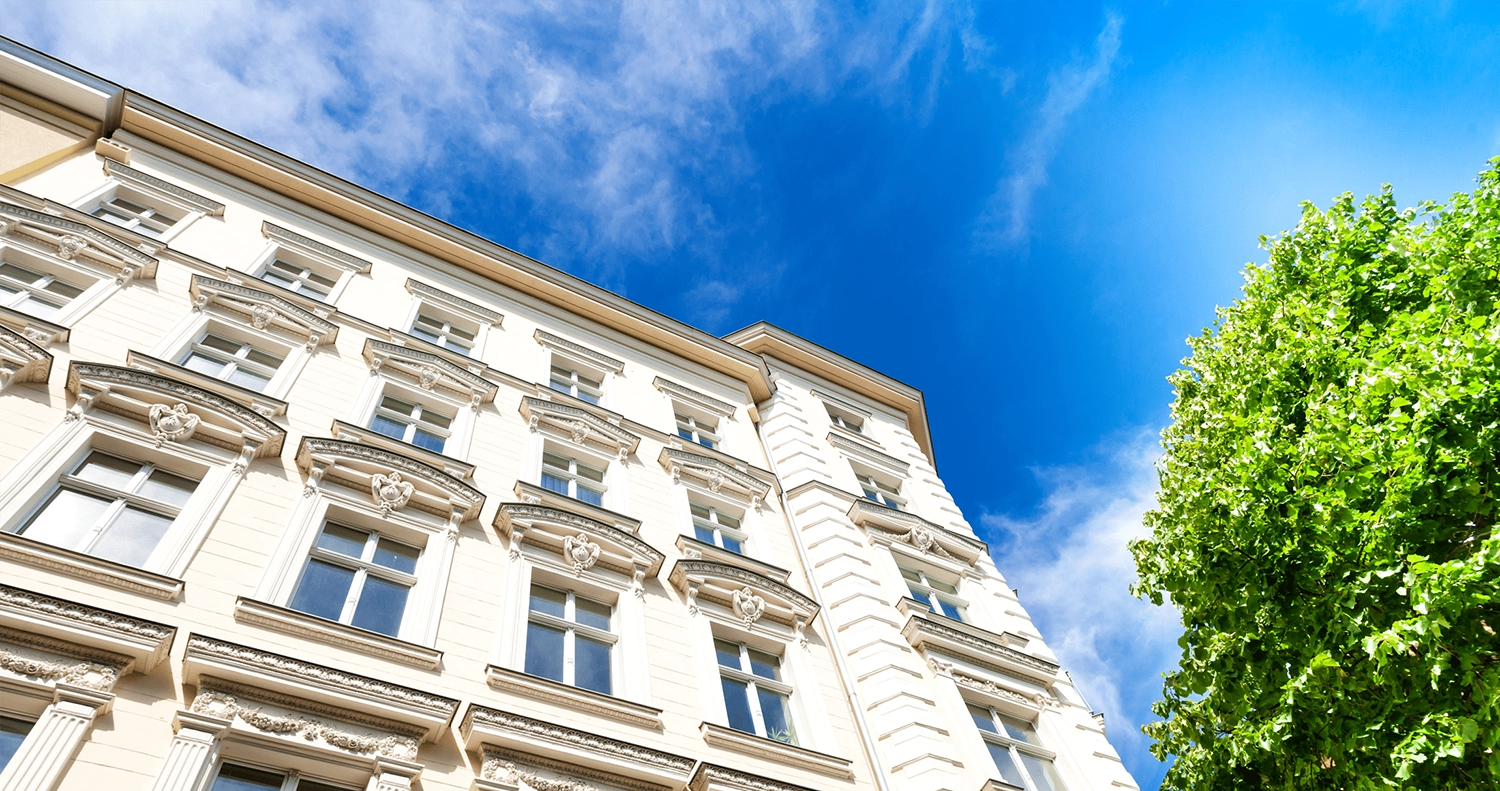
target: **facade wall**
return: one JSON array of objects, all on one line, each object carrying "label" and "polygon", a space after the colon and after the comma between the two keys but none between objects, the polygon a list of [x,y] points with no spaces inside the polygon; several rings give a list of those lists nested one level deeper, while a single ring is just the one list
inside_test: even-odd
[{"label": "facade wall", "polygon": [[[269,768],[356,789],[977,788],[1000,779],[964,702],[995,699],[1033,720],[1068,789],[1131,787],[1123,768],[945,489],[903,414],[786,362],[733,350],[764,382],[648,342],[593,308],[565,307],[536,288],[477,273],[122,127],[96,146],[50,138],[8,114],[0,124],[11,179],[0,189],[0,251],[12,277],[68,281],[81,292],[43,313],[18,290],[0,310],[0,415],[0,716],[36,723],[0,776],[0,788],[206,790],[224,762]],[[100,560],[86,542],[62,547],[25,527],[62,486],[106,496],[66,477],[96,450],[201,480],[147,556],[123,563]],[[393,634],[332,622],[292,606],[321,530],[330,519],[417,547],[415,581]],[[529,592],[534,582],[610,604],[610,695],[526,674]],[[764,690],[790,690],[787,725],[778,727],[763,695],[752,726],[725,699],[716,638],[780,660],[779,682],[744,676]],[[893,556],[960,578],[973,632],[967,643],[916,614]],[[208,332],[284,358],[259,394],[179,365]],[[441,453],[370,430],[386,395],[452,419]],[[541,488],[545,452],[606,471],[598,506]],[[742,553],[695,542],[691,502],[737,520]],[[419,312],[476,333],[469,355],[442,349],[408,333]],[[856,468],[900,484],[902,511],[862,513]],[[275,259],[320,275],[324,300],[265,282],[261,272]],[[548,387],[556,365],[603,382],[598,404]],[[718,433],[712,450],[678,435],[682,412]],[[862,432],[829,430],[828,402],[863,417]],[[150,208],[128,229],[97,216],[108,205]],[[691,342],[723,355],[713,339],[673,327]],[[988,639],[1016,655],[990,662]],[[28,285],[42,302],[56,297],[41,280]],[[59,109],[54,129],[80,125]]]}]

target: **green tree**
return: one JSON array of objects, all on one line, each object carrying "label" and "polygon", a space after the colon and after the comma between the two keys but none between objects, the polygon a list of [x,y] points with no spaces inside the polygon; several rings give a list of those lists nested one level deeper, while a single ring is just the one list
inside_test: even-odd
[{"label": "green tree", "polygon": [[1145,726],[1158,758],[1176,757],[1163,786],[1172,789],[1468,789],[1500,786],[1500,638],[1500,538],[1493,533],[1500,468],[1500,164],[1496,158],[1471,194],[1456,194],[1450,202],[1398,211],[1389,186],[1358,204],[1346,193],[1324,212],[1307,203],[1296,230],[1262,242],[1269,264],[1247,268],[1243,295],[1190,344],[1191,355],[1174,375],[1173,423],[1163,434],[1159,504],[1146,518],[1153,534],[1131,546],[1140,572],[1135,594],[1179,607],[1185,628],[1180,666],[1165,677],[1163,698],[1153,707],[1162,720]]}]

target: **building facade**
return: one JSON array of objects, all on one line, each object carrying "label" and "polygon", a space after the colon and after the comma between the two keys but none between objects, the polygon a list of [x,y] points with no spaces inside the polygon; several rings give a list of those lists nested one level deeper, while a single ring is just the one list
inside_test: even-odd
[{"label": "building facade", "polygon": [[387,791],[459,789],[554,791],[980,791],[1109,791],[1136,788],[1104,734],[936,474],[921,392],[766,323],[719,339],[17,44],[0,40],[0,569],[0,791]]}]

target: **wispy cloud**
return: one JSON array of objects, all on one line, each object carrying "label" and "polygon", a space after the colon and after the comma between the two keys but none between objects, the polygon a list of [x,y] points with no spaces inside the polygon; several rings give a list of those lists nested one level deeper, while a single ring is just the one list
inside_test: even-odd
[{"label": "wispy cloud", "polygon": [[1101,461],[1091,465],[1050,469],[1039,472],[1048,494],[1038,514],[1027,519],[985,514],[980,522],[999,547],[995,560],[1048,641],[1096,710],[1105,712],[1109,736],[1139,783],[1158,781],[1165,769],[1146,751],[1148,741],[1138,728],[1150,719],[1149,704],[1159,696],[1161,674],[1175,665],[1181,626],[1175,610],[1156,607],[1131,596],[1127,588],[1137,578],[1127,542],[1146,533],[1140,518],[1154,503],[1157,486],[1153,463],[1159,454],[1155,433],[1144,431],[1104,449]]},{"label": "wispy cloud", "polygon": [[1068,121],[1084,102],[1108,80],[1120,48],[1123,18],[1115,12],[1107,12],[1103,27],[1095,39],[1092,58],[1078,58],[1049,75],[1047,95],[1028,133],[1008,154],[1009,170],[997,186],[975,228],[975,239],[979,246],[989,248],[1024,241],[1028,234],[1034,193],[1048,182],[1048,167],[1056,154]]}]

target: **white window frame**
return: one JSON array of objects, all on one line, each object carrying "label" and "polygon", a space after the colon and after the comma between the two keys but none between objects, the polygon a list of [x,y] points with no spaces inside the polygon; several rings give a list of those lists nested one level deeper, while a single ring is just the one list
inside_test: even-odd
[{"label": "white window frame", "polygon": [[836,405],[824,399],[823,403],[831,425],[853,434],[863,437],[868,437],[864,429],[868,419],[857,414],[852,411]]},{"label": "white window frame", "polygon": [[[541,488],[595,507],[608,508],[611,501],[609,484],[612,465],[607,461],[602,461],[594,454],[587,453],[575,448],[567,448],[558,443],[544,442],[539,460],[539,471],[535,480]],[[594,504],[582,499],[577,496],[580,478],[584,481],[584,487],[591,490],[595,488],[600,489],[600,504]],[[567,492],[559,492],[542,483],[544,474],[567,481]],[[585,462],[590,462],[584,465],[602,472],[602,481],[597,481],[581,476],[577,471],[579,465]],[[567,470],[563,471],[546,463],[545,456],[549,454],[567,459],[570,463]]]},{"label": "white window frame", "polygon": [[886,480],[856,467],[853,470],[862,493],[861,496],[870,501],[905,512],[909,512],[909,498],[901,494],[902,484],[899,482],[893,485]]},{"label": "white window frame", "polygon": [[[716,666],[721,680],[724,676],[747,685],[747,701],[755,730],[754,735],[793,746],[800,746],[796,698],[794,684],[788,681],[767,679],[748,670],[750,666],[749,651],[753,649],[777,659],[779,675],[788,676],[785,652],[779,655],[731,638],[715,636],[714,645]],[[761,687],[786,697],[787,715],[792,730],[785,739],[778,738],[768,732],[760,702],[758,692]],[[741,666],[732,669],[718,661],[718,646],[720,642],[737,645]],[[722,697],[724,693],[721,683],[718,687],[718,692]],[[725,722],[727,726],[728,720],[726,700]]]},{"label": "white window frame", "polygon": [[275,260],[279,259],[307,270],[317,271],[323,276],[335,281],[325,298],[321,299],[290,289],[291,293],[316,303],[334,306],[342,296],[355,274],[368,272],[372,265],[367,261],[291,231],[274,226],[268,222],[263,224],[262,231],[269,241],[265,249],[242,270],[258,281],[276,288],[286,288],[265,280],[262,276]]},{"label": "white window frame", "polygon": [[[441,406],[435,406],[423,399],[399,398],[406,393],[393,394],[385,390],[375,404],[364,428],[433,453],[444,453],[452,439],[453,425],[458,416],[445,414]],[[396,437],[376,429],[373,424],[377,417],[382,418],[389,422],[405,425],[402,436]],[[419,445],[415,440],[418,431],[443,440],[443,449],[434,449]],[[411,411],[403,413],[386,404],[389,399],[412,405]],[[446,426],[431,421],[431,415],[439,416],[448,422]]]},{"label": "white window frame", "polygon": [[82,293],[70,299],[51,317],[35,316],[18,308],[7,309],[39,321],[69,328],[124,286],[119,273],[91,264],[78,257],[66,261],[51,254],[38,251],[13,241],[14,237],[0,236],[0,260],[48,277],[56,278],[82,289]]},{"label": "white window frame", "polygon": [[[173,213],[181,215],[160,235],[141,234],[163,245],[169,244],[206,214],[203,210],[159,191],[134,182],[127,183],[119,178],[112,176],[102,185],[69,204],[74,208],[104,222],[110,222],[95,214],[101,205],[117,198],[126,200],[170,217]],[[139,233],[134,227],[111,222],[112,225]]]},{"label": "white window frame", "polygon": [[[609,663],[610,691],[606,693],[595,690],[589,690],[614,697],[619,679],[620,651],[616,650],[621,639],[616,631],[619,619],[619,601],[604,601],[602,597],[591,591],[580,592],[574,587],[550,582],[543,578],[533,578],[531,588],[540,587],[565,594],[565,610],[562,618],[531,609],[529,591],[527,603],[527,634],[529,638],[531,624],[536,624],[564,632],[564,652],[562,668],[563,679],[559,683],[584,689],[576,683],[576,641],[579,633],[585,637],[609,645]],[[584,598],[610,607],[610,629],[604,630],[581,623],[576,618],[576,602],[580,595]]]},{"label": "white window frame", "polygon": [[[446,292],[426,283],[409,278],[405,284],[412,297],[407,313],[401,326],[410,335],[419,314],[426,314],[433,318],[441,318],[450,325],[458,325],[466,331],[473,331],[475,337],[466,356],[475,360],[482,359],[491,328],[502,325],[505,316],[497,311]],[[436,343],[440,347],[447,349],[443,343]],[[448,349],[452,353],[461,353]]]},{"label": "white window frame", "polygon": [[[406,333],[453,353],[476,359],[479,349],[481,326],[462,318],[456,318],[436,306],[419,305],[418,309],[413,312],[406,325]],[[425,329],[422,331],[433,333],[435,340],[418,335],[417,323],[420,318],[442,325],[438,330]],[[454,334],[455,328],[470,335],[468,340]]]},{"label": "white window frame", "polygon": [[[261,390],[241,384],[234,385],[269,396],[275,391],[278,378],[282,376],[295,347],[290,347],[284,343],[244,333],[240,328],[225,324],[223,329],[209,325],[195,335],[181,351],[170,362],[222,382],[233,384],[230,377],[241,369],[265,376],[265,384]],[[195,371],[186,362],[195,354],[214,360],[224,366],[218,375]],[[232,355],[226,350],[205,344],[209,336],[240,345],[240,349]],[[251,351],[280,357],[280,362],[273,367],[250,358]],[[266,348],[275,344],[273,349]]]},{"label": "white window frame", "polygon": [[[297,251],[273,245],[270,254],[262,256],[250,272],[261,283],[288,291],[319,303],[333,305],[348,281],[350,272],[314,259]],[[277,262],[300,269],[293,285],[285,285],[267,280],[265,276]],[[314,274],[334,282],[326,287],[329,291],[321,297],[304,292],[296,286],[308,284]],[[314,283],[314,291],[324,285]]]},{"label": "white window frame", "polygon": [[[424,391],[380,372],[367,377],[365,386],[353,401],[345,419],[349,423],[371,432],[381,434],[369,427],[386,394],[405,402],[432,409],[441,414],[452,416],[443,450],[439,452],[423,448],[404,439],[398,440],[410,446],[418,453],[434,453],[454,459],[467,460],[470,449],[478,410],[471,403],[462,403],[439,388]],[[415,428],[409,428],[406,433],[413,436]]]},{"label": "white window frame", "polygon": [[[1019,773],[1026,791],[1067,791],[1057,769],[1056,754],[1039,744],[1034,744],[1011,737],[1005,732],[1005,724],[1000,720],[1000,716],[1026,723],[1034,735],[1037,731],[1036,723],[1006,712],[1001,712],[991,706],[965,699],[966,711],[971,720],[976,719],[974,709],[982,709],[988,713],[989,721],[995,728],[995,732],[984,729],[975,722],[974,727],[979,733],[987,749],[992,745],[1006,749],[1009,753],[1014,766]],[[1051,764],[1056,782],[1051,777],[1047,780],[1050,788],[1037,785],[1030,772],[1021,759],[1022,753]],[[995,771],[1002,772],[997,765]]]},{"label": "white window frame", "polygon": [[317,777],[304,777],[302,772],[295,769],[275,768],[254,762],[229,757],[219,759],[215,764],[212,777],[205,787],[205,791],[213,790],[225,765],[228,764],[269,773],[282,775],[282,782],[276,791],[305,791],[309,787],[302,784],[304,779],[311,783],[317,783],[326,788],[354,791],[361,791],[364,785],[353,785]]},{"label": "white window frame", "polygon": [[[401,620],[404,625],[412,594],[418,582],[417,575],[382,566],[372,560],[381,540],[387,538],[417,550],[418,554],[414,566],[420,570],[422,549],[377,530],[358,526],[334,519],[325,519],[318,532],[319,537],[331,526],[338,526],[366,533],[366,540],[359,557],[350,556],[317,545],[316,536],[294,585],[288,603],[289,610],[305,578],[312,561],[316,560],[354,572],[338,618],[326,619],[353,628],[360,628],[352,622],[369,576],[400,584],[407,589],[407,606],[403,608]],[[296,610],[312,617],[323,617],[301,610]]]},{"label": "white window frame", "polygon": [[[712,531],[713,541],[705,541],[724,550],[749,557],[750,539],[750,531],[746,523],[746,513],[737,517],[725,514],[739,521],[739,526],[735,527],[724,524],[718,520],[721,508],[711,500],[697,497],[689,494],[689,521],[693,529],[689,534],[702,541],[696,532],[700,528]],[[726,533],[739,542],[740,548],[737,552],[724,546],[722,542]],[[707,509],[710,515],[707,519],[699,516],[691,510],[695,506]]]},{"label": "white window frame", "polygon": [[[594,405],[603,406],[606,390],[607,373],[580,364],[567,357],[554,354],[548,370],[547,386],[555,392],[560,392]],[[591,401],[579,394],[587,392],[584,387],[592,387],[584,384],[580,379],[585,375],[599,382],[595,401]],[[565,371],[568,375],[562,378],[567,387],[559,387],[559,371]]]},{"label": "white window frame", "polygon": [[[946,617],[953,618],[933,603],[933,598],[954,606],[959,614],[955,620],[967,623],[972,623],[967,600],[960,596],[958,592],[960,583],[950,583],[943,580],[936,580],[941,584],[948,585],[956,590],[952,593],[940,590],[933,586],[934,581],[926,570],[911,564],[905,564],[898,558],[896,562],[902,580],[912,598],[928,606],[932,613]],[[912,580],[905,575],[909,572],[918,576],[920,580]]]},{"label": "white window frame", "polygon": [[[704,417],[695,410],[687,410],[679,403],[674,402],[674,419],[676,426],[676,436],[697,445],[711,449],[722,450],[722,436],[719,432],[719,421]],[[699,423],[710,422],[711,426],[705,427]],[[704,438],[708,440],[708,444],[703,443]]]}]

